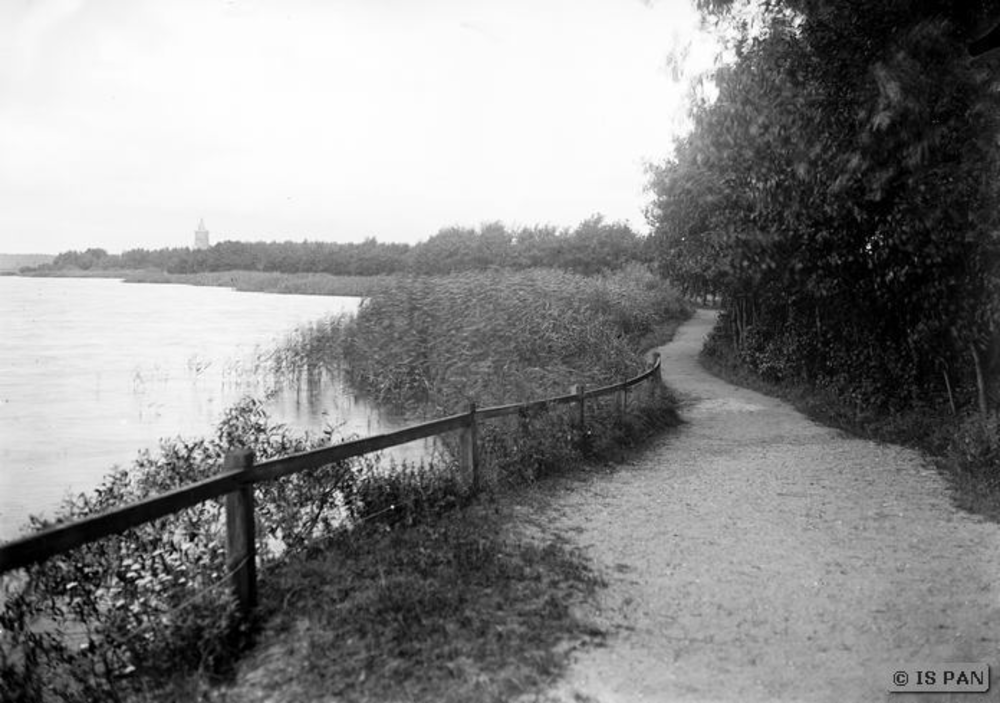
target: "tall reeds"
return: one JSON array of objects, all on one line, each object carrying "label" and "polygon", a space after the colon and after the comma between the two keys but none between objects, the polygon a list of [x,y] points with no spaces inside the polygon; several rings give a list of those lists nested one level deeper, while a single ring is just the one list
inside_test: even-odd
[{"label": "tall reeds", "polygon": [[[677,295],[660,279],[638,264],[612,274],[590,277],[549,269],[471,272],[439,277],[401,278],[364,301],[357,316],[340,331],[344,357],[353,382],[382,404],[413,409],[432,416],[462,411],[470,400],[483,407],[567,394],[570,384],[605,385],[639,374],[645,367],[644,346],[659,327],[682,320],[689,312]],[[590,427],[575,427],[565,408],[486,423],[480,430],[484,471],[493,487],[516,486],[576,464],[585,456],[610,456],[656,427],[677,421],[670,398],[640,393],[623,415],[610,397],[589,402]]]},{"label": "tall reeds", "polygon": [[469,399],[483,406],[564,393],[572,383],[598,384],[621,380],[642,370],[644,364],[639,343],[657,324],[685,316],[685,307],[673,291],[643,267],[635,266],[601,277],[588,277],[550,269],[472,272],[440,277],[399,278],[366,300],[343,334],[344,355],[353,381],[380,402],[395,405],[427,405],[440,413],[460,410]]}]

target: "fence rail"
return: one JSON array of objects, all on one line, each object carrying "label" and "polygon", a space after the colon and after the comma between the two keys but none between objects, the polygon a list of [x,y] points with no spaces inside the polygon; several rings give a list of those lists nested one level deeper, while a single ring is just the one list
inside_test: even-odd
[{"label": "fence rail", "polygon": [[624,412],[629,389],[659,375],[660,355],[654,352],[654,363],[647,371],[623,382],[588,390],[583,385],[573,386],[569,394],[529,402],[479,409],[471,402],[467,412],[446,417],[387,433],[340,443],[332,446],[257,463],[249,450],[236,450],[226,456],[222,473],[211,478],[96,515],[46,529],[35,534],[0,545],[0,574],[29,566],[93,541],[110,536],[212,499],[226,496],[227,554],[232,573],[232,586],[244,611],[252,609],[256,604],[253,485],[410,442],[455,431],[461,431],[460,462],[474,492],[480,490],[483,482],[478,461],[478,422],[568,404],[577,404],[577,423],[582,429],[586,422],[586,399],[616,394],[618,411]]}]

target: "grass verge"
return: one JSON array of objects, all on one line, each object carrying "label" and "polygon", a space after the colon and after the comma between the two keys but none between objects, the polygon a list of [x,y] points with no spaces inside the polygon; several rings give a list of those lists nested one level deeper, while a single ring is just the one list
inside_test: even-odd
[{"label": "grass verge", "polygon": [[545,687],[564,669],[571,645],[600,637],[601,631],[576,616],[574,606],[586,600],[601,583],[581,556],[556,538],[543,545],[510,535],[508,511],[495,502],[445,514],[405,529],[387,530],[377,525],[338,535],[268,574],[263,596],[264,611],[269,617],[262,639],[268,643],[247,662],[256,674],[239,685],[217,691],[218,699],[231,700],[282,693],[287,699],[310,700],[328,696],[345,701],[504,701]]},{"label": "grass verge", "polygon": [[763,379],[738,361],[735,355],[724,348],[717,347],[701,354],[700,360],[704,368],[728,382],[786,400],[810,418],[858,437],[907,446],[926,452],[952,488],[952,497],[957,507],[1000,523],[1000,417],[995,412],[986,419],[977,414],[953,414],[941,408],[928,405],[894,413],[882,412],[875,408],[860,408],[829,390],[801,382],[774,382]]}]

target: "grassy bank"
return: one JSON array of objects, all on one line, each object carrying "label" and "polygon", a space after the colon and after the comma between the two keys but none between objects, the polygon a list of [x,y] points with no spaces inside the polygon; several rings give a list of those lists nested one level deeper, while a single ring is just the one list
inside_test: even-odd
[{"label": "grassy bank", "polygon": [[[306,700],[332,695],[345,700],[506,700],[541,689],[562,671],[573,643],[601,635],[572,608],[599,584],[582,557],[551,536],[525,540],[512,525],[509,506],[538,480],[597,467],[677,421],[672,399],[664,392],[631,394],[628,414],[596,402],[584,432],[571,424],[568,412],[537,413],[481,426],[481,460],[492,490],[470,497],[450,452],[428,465],[393,467],[369,456],[256,487],[262,604],[255,622],[240,622],[227,587],[222,504],[216,500],[52,559],[5,583],[8,597],[0,617],[0,680],[7,700],[240,699],[262,691],[287,692]],[[355,320],[335,320],[306,329],[274,357],[285,364],[339,363],[341,353],[360,366],[365,354],[385,353],[356,380],[387,403],[429,403],[432,414],[474,398],[484,405],[564,393],[569,382],[610,383],[646,367],[639,345],[666,334],[688,313],[672,292],[644,271],[592,279],[547,271],[403,280],[374,293]],[[69,500],[58,519],[74,519],[216,474],[229,447],[249,446],[260,459],[296,452],[330,440],[299,436],[271,423],[257,402],[248,401],[232,411],[210,439],[165,441],[160,450],[111,475],[96,492]]]},{"label": "grassy bank", "polygon": [[121,279],[131,275],[143,275],[149,273],[158,273],[154,271],[124,269],[56,269],[54,270],[42,270],[20,271],[15,275],[37,278],[104,278]]},{"label": "grassy bank", "polygon": [[289,274],[285,273],[236,270],[188,274],[170,273],[158,270],[92,270],[70,269],[23,273],[24,276],[54,278],[109,278],[122,279],[128,283],[178,284],[200,286],[226,287],[241,291],[286,294],[342,296],[367,296],[386,285],[388,276],[337,276],[320,273]]},{"label": "grassy bank", "polygon": [[559,540],[528,541],[510,532],[510,513],[502,504],[483,504],[429,518],[404,530],[365,529],[337,536],[269,574],[262,605],[268,619],[260,648],[244,664],[245,670],[255,672],[220,690],[220,698],[238,700],[283,694],[293,700],[312,700],[331,696],[342,701],[505,701],[546,687],[565,667],[569,647],[602,636],[599,629],[576,615],[577,606],[591,596],[599,581],[582,557]]},{"label": "grassy bank", "polygon": [[156,271],[148,271],[132,273],[123,279],[129,283],[169,283],[202,286],[229,287],[239,291],[263,292],[285,294],[343,296],[367,296],[385,286],[388,278],[384,276],[338,276],[320,273],[289,274],[285,273],[236,270],[187,274],[173,274]]},{"label": "grassy bank", "polygon": [[702,353],[701,361],[705,368],[727,381],[787,400],[810,418],[860,437],[898,444],[922,450],[931,456],[935,464],[953,488],[952,497],[958,507],[1000,523],[1000,416],[994,411],[987,419],[971,409],[953,415],[948,408],[930,404],[893,412],[869,406],[862,406],[827,389],[810,383],[792,381],[776,382],[763,379],[743,364],[728,339],[714,333]]}]

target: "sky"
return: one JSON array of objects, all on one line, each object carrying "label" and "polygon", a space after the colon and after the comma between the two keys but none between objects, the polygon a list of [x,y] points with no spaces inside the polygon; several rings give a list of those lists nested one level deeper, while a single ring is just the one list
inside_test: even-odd
[{"label": "sky", "polygon": [[[596,212],[645,232],[645,165],[669,156],[675,136],[684,131],[690,77],[710,67],[715,48],[687,0],[0,0],[0,253],[48,253],[99,246],[113,253],[127,249],[190,246],[201,217],[213,240],[422,241],[447,225],[474,226],[497,219],[513,225],[573,226]],[[687,54],[686,71],[678,80],[667,59]]]}]

